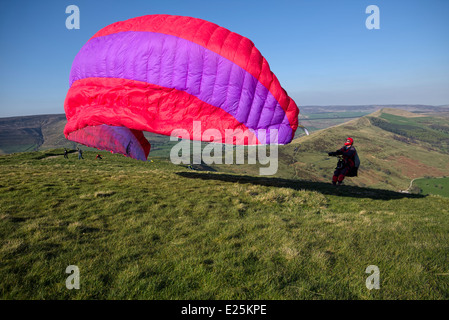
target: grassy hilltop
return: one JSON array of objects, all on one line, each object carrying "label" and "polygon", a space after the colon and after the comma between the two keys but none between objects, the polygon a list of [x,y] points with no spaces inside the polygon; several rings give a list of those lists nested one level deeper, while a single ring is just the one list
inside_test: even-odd
[{"label": "grassy hilltop", "polygon": [[[0,298],[5,299],[449,299],[447,254],[449,247],[449,198],[406,194],[374,187],[346,186],[337,189],[324,182],[301,179],[301,166],[297,165],[299,179],[189,170],[183,166],[176,166],[166,160],[153,158],[153,162],[141,162],[121,156],[103,153],[103,160],[95,160],[95,152],[86,152],[82,161],[72,154],[68,160],[63,158],[62,149],[0,156]],[[80,290],[68,290],[65,285],[68,265],[77,265],[80,271]],[[380,290],[368,290],[365,284],[368,265],[377,265],[380,271]],[[371,128],[356,138],[367,164],[368,140]],[[342,139],[338,136],[326,142],[319,150],[333,147]],[[307,144],[312,137],[304,138],[304,146],[318,146],[316,141]],[[391,144],[391,139],[382,135],[376,138]],[[400,153],[391,152],[391,158],[401,157]]]}]

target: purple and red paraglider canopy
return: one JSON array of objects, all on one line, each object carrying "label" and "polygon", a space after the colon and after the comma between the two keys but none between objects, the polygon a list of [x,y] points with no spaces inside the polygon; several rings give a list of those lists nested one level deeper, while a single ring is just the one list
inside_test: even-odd
[{"label": "purple and red paraglider canopy", "polygon": [[[64,107],[68,121],[64,133],[67,139],[89,146],[120,153],[141,160],[146,160],[151,149],[142,131],[147,131],[170,136],[174,129],[184,129],[193,134],[195,122],[200,121],[202,132],[211,129],[219,130],[224,140],[226,129],[242,133],[242,137],[237,137],[236,144],[270,144],[270,131],[276,131],[277,144],[285,144],[291,141],[298,126],[298,107],[281,86],[276,76],[272,73],[266,60],[250,40],[208,21],[190,17],[163,15],[149,15],[114,23],[100,30],[84,45],[75,58],[70,75],[70,88],[67,94]],[[203,134],[191,139],[203,139]]]}]

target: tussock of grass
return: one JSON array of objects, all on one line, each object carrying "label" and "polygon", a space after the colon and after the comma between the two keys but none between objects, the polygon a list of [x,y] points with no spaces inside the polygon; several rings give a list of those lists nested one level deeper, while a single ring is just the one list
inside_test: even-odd
[{"label": "tussock of grass", "polygon": [[[159,159],[146,163],[116,155],[105,155],[102,162],[95,161],[95,153],[86,152],[84,161],[73,157],[67,160],[55,151],[0,157],[0,262],[0,297],[4,299],[448,299],[447,278],[437,275],[447,273],[447,255],[449,240],[448,199],[440,197],[421,197],[365,188],[349,187],[335,188],[326,184],[303,181],[213,173],[198,173]],[[377,265],[381,273],[381,289],[370,291],[365,286],[367,265]],[[81,290],[67,290],[65,268],[76,264],[80,269]]]},{"label": "tussock of grass", "polygon": [[98,191],[94,193],[94,197],[98,198],[99,197],[109,197],[115,194],[117,192],[113,191]]}]

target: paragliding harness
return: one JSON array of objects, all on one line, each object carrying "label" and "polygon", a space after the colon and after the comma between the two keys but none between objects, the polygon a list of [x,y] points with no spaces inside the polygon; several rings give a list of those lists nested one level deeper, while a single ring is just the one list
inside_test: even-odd
[{"label": "paragliding harness", "polygon": [[360,165],[360,160],[358,156],[357,151],[356,151],[353,158],[354,162],[354,166],[349,169],[347,174],[345,175],[348,177],[357,177],[358,175],[358,169]]},{"label": "paragliding harness", "polygon": [[342,169],[344,166],[344,161],[342,156],[341,155],[337,155],[338,160],[337,165],[335,168],[337,170]]},{"label": "paragliding harness", "polygon": [[[349,168],[348,172],[346,175],[346,177],[357,177],[358,175],[358,169],[360,165],[360,160],[358,156],[357,152],[356,150],[353,158],[354,162],[354,166]],[[337,165],[335,169],[337,170],[341,169],[345,166],[345,162],[342,155],[336,154],[332,154],[336,156],[337,156],[338,160]]]}]

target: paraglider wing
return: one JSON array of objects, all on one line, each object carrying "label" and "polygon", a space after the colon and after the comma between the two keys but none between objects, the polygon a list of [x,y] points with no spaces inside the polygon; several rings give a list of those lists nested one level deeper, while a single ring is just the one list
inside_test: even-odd
[{"label": "paraglider wing", "polygon": [[[241,144],[270,144],[271,131],[276,131],[277,144],[285,144],[291,142],[298,125],[298,107],[281,86],[266,61],[250,40],[208,21],[189,17],[165,15],[149,15],[114,23],[100,30],[84,45],[75,58],[70,75],[70,88],[67,94],[64,106],[68,122],[63,132],[67,139],[94,147],[124,154],[137,159],[146,160],[151,147],[142,132],[147,131],[170,136],[174,129],[185,129],[193,140],[213,139],[208,135],[201,135],[208,129],[218,130],[222,138],[221,142],[225,143],[226,130],[240,132],[234,143]],[[199,120],[201,124],[201,134],[194,133],[194,124]]]}]

